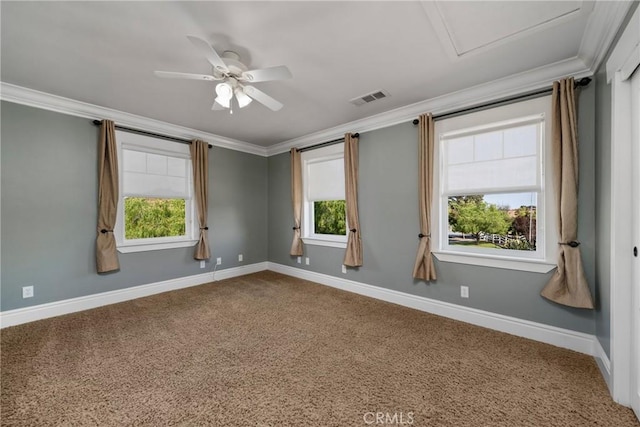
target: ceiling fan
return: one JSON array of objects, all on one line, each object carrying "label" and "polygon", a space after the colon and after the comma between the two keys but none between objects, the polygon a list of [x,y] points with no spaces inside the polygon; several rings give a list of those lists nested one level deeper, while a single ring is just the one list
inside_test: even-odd
[{"label": "ceiling fan", "polygon": [[214,69],[211,75],[161,71],[153,72],[157,77],[213,81],[221,81],[216,86],[216,97],[211,110],[218,110],[229,109],[231,115],[236,108],[244,108],[254,100],[274,111],[280,110],[284,105],[254,86],[246,85],[252,83],[288,79],[293,77],[287,66],[278,66],[260,69],[248,70],[247,66],[241,62],[238,54],[232,51],[226,51],[220,56],[207,41],[195,36],[186,36],[190,41],[205,57]]}]

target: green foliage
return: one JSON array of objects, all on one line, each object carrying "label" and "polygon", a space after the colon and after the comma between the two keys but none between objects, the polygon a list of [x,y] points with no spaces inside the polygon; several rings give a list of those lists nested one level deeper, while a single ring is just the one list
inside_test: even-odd
[{"label": "green foliage", "polygon": [[125,239],[131,239],[152,238],[161,237],[180,236],[185,235],[185,199],[161,199],[134,197],[125,198]]},{"label": "green foliage", "polygon": [[536,231],[537,229],[537,212],[535,206],[521,206],[517,211],[511,226],[511,230],[514,234],[522,236],[527,239],[529,247],[527,250],[531,249],[535,250],[535,244],[537,237]]},{"label": "green foliage", "polygon": [[518,250],[535,250],[535,246],[532,246],[527,240],[513,239],[509,239],[505,245],[501,247],[505,249]]},{"label": "green foliage", "polygon": [[314,202],[314,215],[315,233],[319,234],[346,235],[346,205],[345,200],[335,200],[333,201],[318,201]]},{"label": "green foliage", "polygon": [[454,229],[457,222],[458,216],[458,210],[460,206],[469,203],[479,203],[483,201],[483,195],[467,195],[465,196],[453,196],[449,197],[448,206],[449,204],[448,215],[448,219],[450,226]]},{"label": "green foliage", "polygon": [[[511,224],[511,220],[506,212],[500,209],[495,205],[486,203],[482,199],[478,200],[476,195],[475,199],[457,201],[454,206],[455,212],[455,222],[452,226],[453,231],[474,235],[474,236],[479,243],[481,233],[496,234],[506,234]],[[450,201],[450,219],[452,207]]]}]

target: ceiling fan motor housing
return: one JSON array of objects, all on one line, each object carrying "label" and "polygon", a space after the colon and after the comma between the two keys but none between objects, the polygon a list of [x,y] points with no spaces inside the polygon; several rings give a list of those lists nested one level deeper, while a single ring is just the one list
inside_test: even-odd
[{"label": "ceiling fan motor housing", "polygon": [[[240,61],[240,56],[236,52],[232,51],[224,51],[221,57],[224,62],[227,66],[230,75],[239,79],[244,72],[248,70],[248,67]],[[220,72],[214,68],[214,76],[219,77],[217,76],[224,77],[224,74]]]}]

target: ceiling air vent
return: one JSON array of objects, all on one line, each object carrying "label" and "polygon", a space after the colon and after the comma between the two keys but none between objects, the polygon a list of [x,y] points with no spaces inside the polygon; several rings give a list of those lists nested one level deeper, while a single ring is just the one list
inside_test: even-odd
[{"label": "ceiling air vent", "polygon": [[379,90],[374,92],[361,96],[351,99],[350,102],[355,105],[358,106],[368,103],[390,96],[389,93],[383,90]]}]

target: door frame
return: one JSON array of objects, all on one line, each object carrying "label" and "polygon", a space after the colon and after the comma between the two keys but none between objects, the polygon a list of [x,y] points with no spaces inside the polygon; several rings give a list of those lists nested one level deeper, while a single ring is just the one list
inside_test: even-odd
[{"label": "door frame", "polygon": [[633,239],[630,233],[620,232],[627,229],[633,218],[631,209],[632,185],[630,179],[632,168],[632,151],[631,82],[629,78],[640,62],[640,9],[636,9],[606,64],[607,72],[607,81],[612,84],[611,159],[611,217],[610,234],[611,238],[610,279],[611,300],[610,315],[610,356],[611,366],[610,389],[614,401],[627,406],[631,404],[632,386],[630,375],[632,368],[632,288],[631,284]]},{"label": "door frame", "polygon": [[637,257],[637,251],[640,246],[640,69],[636,68],[630,79],[632,91],[632,105],[631,109],[632,121],[632,166],[633,170],[632,179],[632,199],[634,196],[632,214],[632,230],[634,253],[632,260],[632,280],[631,285],[632,289],[631,328],[632,333],[631,346],[631,370],[630,399],[631,406],[640,421],[640,299],[640,261]]}]

